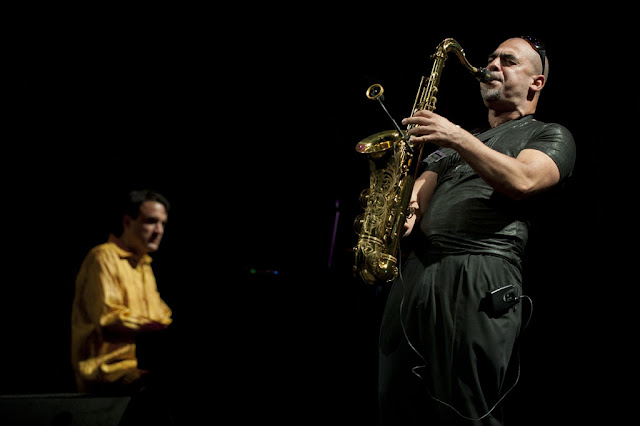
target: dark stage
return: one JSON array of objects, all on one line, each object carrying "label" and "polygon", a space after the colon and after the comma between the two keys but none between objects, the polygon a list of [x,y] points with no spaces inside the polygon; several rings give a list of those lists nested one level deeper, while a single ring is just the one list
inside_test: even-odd
[{"label": "dark stage", "polygon": [[[611,206],[629,193],[625,189],[609,190],[613,169],[612,139],[624,137],[624,129],[610,126],[626,96],[618,90],[599,93],[596,51],[614,59],[619,55],[586,19],[570,29],[560,25],[464,26],[453,21],[393,34],[372,29],[360,18],[302,14],[299,20],[218,15],[210,22],[196,12],[164,13],[88,14],[82,19],[50,19],[41,15],[17,26],[11,40],[10,78],[5,81],[10,116],[4,146],[5,287],[1,395],[74,393],[69,357],[69,321],[75,275],[88,249],[106,240],[112,198],[133,187],[153,187],[173,202],[166,235],[153,264],[161,296],[172,307],[174,322],[164,339],[148,342],[147,355],[167,373],[179,417],[235,415],[236,423],[267,419],[287,424],[376,424],[377,329],[388,288],[368,286],[352,278],[353,219],[361,212],[358,196],[368,184],[368,161],[353,150],[358,140],[392,126],[377,104],[364,98],[365,89],[374,82],[384,85],[387,106],[397,121],[409,114],[421,77],[432,69],[429,57],[442,39],[453,36],[462,46],[472,64],[480,66],[501,40],[530,33],[546,41],[551,76],[541,98],[537,120],[561,123],[573,133],[578,149],[574,178],[565,199],[559,202],[551,218],[533,231],[525,268],[524,292],[534,300],[533,318],[522,339],[520,383],[504,401],[509,425],[580,423],[608,419],[618,396],[610,391],[615,377],[626,374],[626,363],[619,357],[626,343],[616,303],[612,303],[607,289],[624,279],[613,249],[619,241],[609,238],[616,223]],[[445,64],[436,112],[467,129],[485,126],[487,115],[476,82],[454,57]],[[232,31],[219,27],[230,19]]]}]

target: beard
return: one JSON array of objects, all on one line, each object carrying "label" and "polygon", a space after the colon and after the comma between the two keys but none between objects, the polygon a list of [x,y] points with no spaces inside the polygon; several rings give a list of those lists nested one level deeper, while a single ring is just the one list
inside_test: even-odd
[{"label": "beard", "polygon": [[502,95],[502,87],[494,88],[485,88],[481,86],[481,95],[484,102],[494,102],[500,100]]}]

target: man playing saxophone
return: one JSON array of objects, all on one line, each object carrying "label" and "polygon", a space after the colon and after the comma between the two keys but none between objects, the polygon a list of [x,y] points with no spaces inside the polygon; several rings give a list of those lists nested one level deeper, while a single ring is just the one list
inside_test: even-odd
[{"label": "man playing saxophone", "polygon": [[410,125],[410,144],[434,143],[445,156],[426,161],[425,169],[415,182],[410,205],[416,212],[406,220],[405,229],[415,240],[411,253],[403,263],[401,273],[392,286],[383,317],[380,336],[379,393],[381,423],[385,425],[472,425],[503,425],[499,402],[513,386],[518,367],[514,349],[520,331],[522,310],[517,304],[522,294],[522,260],[534,211],[539,211],[546,200],[572,172],[575,160],[575,144],[569,131],[561,125],[537,121],[533,117],[548,76],[549,66],[542,43],[529,37],[507,39],[490,55],[487,69],[493,80],[480,83],[481,96],[488,110],[489,130],[472,134],[432,111],[422,110],[403,120],[403,124]]}]

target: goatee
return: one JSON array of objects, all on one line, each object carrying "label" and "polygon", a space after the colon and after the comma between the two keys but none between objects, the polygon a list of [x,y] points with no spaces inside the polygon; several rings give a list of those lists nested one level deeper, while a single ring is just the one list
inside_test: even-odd
[{"label": "goatee", "polygon": [[481,93],[482,99],[486,102],[490,102],[499,100],[501,96],[501,88],[489,88],[487,89],[481,88]]}]

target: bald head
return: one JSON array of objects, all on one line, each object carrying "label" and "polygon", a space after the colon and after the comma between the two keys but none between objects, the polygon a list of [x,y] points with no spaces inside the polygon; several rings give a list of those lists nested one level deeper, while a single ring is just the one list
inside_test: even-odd
[{"label": "bald head", "polygon": [[481,83],[481,92],[484,102],[490,110],[490,114],[505,115],[509,117],[517,117],[535,112],[540,92],[545,84],[546,78],[542,73],[542,61],[534,46],[522,38],[510,38],[502,43],[489,55],[487,69],[493,78],[491,82]]},{"label": "bald head", "polygon": [[533,74],[544,74],[545,79],[548,78],[548,58],[544,54],[544,66],[542,58],[538,50],[532,42],[518,36],[517,38],[511,38],[505,41],[505,43],[509,42],[512,44],[519,45],[523,55],[531,65]]}]

